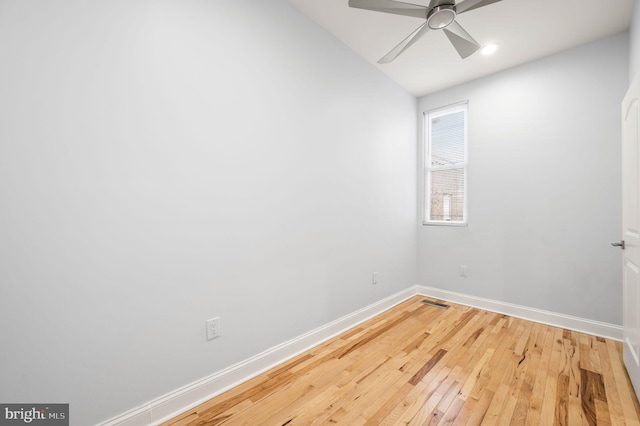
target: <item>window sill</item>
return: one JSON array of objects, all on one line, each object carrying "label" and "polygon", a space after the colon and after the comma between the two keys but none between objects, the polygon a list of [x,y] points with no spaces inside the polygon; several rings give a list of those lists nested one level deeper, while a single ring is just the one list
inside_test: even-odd
[{"label": "window sill", "polygon": [[424,226],[434,226],[455,227],[468,227],[468,223],[464,222],[465,223],[459,222],[422,222],[423,227]]}]

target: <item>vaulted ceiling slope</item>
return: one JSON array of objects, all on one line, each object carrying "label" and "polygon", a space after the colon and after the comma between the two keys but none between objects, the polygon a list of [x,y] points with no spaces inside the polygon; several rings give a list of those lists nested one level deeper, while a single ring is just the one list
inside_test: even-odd
[{"label": "vaulted ceiling slope", "polygon": [[[601,38],[627,30],[630,24],[634,0],[605,1],[601,0],[503,0],[458,16],[457,21],[482,45],[496,43],[500,46],[496,54],[484,56],[479,51],[465,59],[461,58],[441,31],[431,31],[389,64],[378,64],[377,61],[393,48],[425,21],[419,18],[377,12],[349,7],[348,0],[288,0],[296,7],[390,77],[409,92],[418,97],[487,75]],[[410,3],[428,6],[429,0],[409,0]]]}]

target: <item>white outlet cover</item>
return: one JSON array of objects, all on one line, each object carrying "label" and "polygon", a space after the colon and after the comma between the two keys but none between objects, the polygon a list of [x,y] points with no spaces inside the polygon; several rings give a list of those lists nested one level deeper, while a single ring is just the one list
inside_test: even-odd
[{"label": "white outlet cover", "polygon": [[212,340],[216,338],[220,337],[221,332],[220,325],[220,317],[216,317],[208,320],[206,322],[207,340]]}]

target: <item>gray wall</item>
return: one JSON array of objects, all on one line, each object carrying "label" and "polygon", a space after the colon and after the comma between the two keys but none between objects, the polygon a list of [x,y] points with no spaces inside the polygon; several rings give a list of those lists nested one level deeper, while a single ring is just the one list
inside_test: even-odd
[{"label": "gray wall", "polygon": [[[0,185],[0,402],[70,402],[73,425],[86,425],[103,420],[258,353],[416,283],[415,180],[416,100],[282,0],[151,1],[1,0],[0,5]],[[223,337],[210,342],[205,341],[205,319],[221,315]],[[379,285],[371,286],[371,272],[379,272]]]},{"label": "gray wall", "polygon": [[[628,33],[622,33],[419,99],[419,120],[423,111],[469,99],[469,226],[465,228],[419,226],[419,282],[423,285],[621,325],[621,280],[620,253],[608,244],[619,239],[621,223],[620,142],[620,103],[627,87],[628,65]],[[468,266],[467,278],[459,277],[459,265]]]},{"label": "gray wall", "polygon": [[629,83],[633,79],[640,70],[640,0],[636,0],[634,4],[634,8],[629,33],[630,44],[629,55]]}]

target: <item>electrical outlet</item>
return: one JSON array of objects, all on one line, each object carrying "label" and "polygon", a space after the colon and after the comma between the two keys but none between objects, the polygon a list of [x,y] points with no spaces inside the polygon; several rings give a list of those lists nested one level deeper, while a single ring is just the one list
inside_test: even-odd
[{"label": "electrical outlet", "polygon": [[373,272],[372,280],[372,284],[375,285],[377,284],[377,278],[378,272]]},{"label": "electrical outlet", "polygon": [[466,278],[467,276],[467,266],[462,266],[462,264],[459,268],[460,277]]},{"label": "electrical outlet", "polygon": [[211,340],[220,337],[221,333],[220,324],[220,317],[215,317],[217,318],[213,318],[206,321],[207,339],[207,340]]}]

